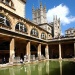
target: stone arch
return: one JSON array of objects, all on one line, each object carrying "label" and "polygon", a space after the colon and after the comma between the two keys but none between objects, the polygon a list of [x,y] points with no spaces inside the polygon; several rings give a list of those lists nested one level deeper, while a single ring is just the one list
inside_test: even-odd
[{"label": "stone arch", "polygon": [[4,13],[0,13],[0,23],[2,26],[11,28],[11,22],[8,15],[7,17]]},{"label": "stone arch", "polygon": [[15,30],[22,32],[28,33],[27,32],[27,27],[24,23],[20,22],[16,22],[18,23],[15,25]]},{"label": "stone arch", "polygon": [[32,28],[30,34],[33,36],[38,37],[39,34],[37,29],[36,28]]},{"label": "stone arch", "polygon": [[46,39],[46,35],[43,31],[41,34],[41,39]]},{"label": "stone arch", "polygon": [[14,4],[11,0],[11,5],[14,9]]}]

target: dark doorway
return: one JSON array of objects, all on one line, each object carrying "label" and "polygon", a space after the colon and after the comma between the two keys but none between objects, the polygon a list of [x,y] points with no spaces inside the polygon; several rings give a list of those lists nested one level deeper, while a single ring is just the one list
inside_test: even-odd
[{"label": "dark doorway", "polygon": [[0,42],[0,63],[5,63],[9,62],[9,49],[10,45],[9,47],[10,43],[11,42],[7,41],[4,40]]},{"label": "dark doorway", "polygon": [[37,56],[37,48],[35,44],[35,46],[33,45],[32,44],[30,50],[31,48],[31,55],[35,55],[36,58]]}]

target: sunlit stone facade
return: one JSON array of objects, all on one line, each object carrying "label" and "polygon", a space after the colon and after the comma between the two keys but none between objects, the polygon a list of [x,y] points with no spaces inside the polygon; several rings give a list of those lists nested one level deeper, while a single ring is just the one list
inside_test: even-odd
[{"label": "sunlit stone facade", "polygon": [[[65,58],[70,57],[74,57],[75,55],[75,41],[74,43],[75,38],[74,37],[70,38],[64,38],[52,39],[52,33],[47,30],[45,30],[45,29],[30,21],[22,17],[24,17],[24,6],[26,3],[26,1],[24,0],[0,0],[0,63],[2,62],[5,57],[6,61],[7,62],[8,62],[12,63],[18,61],[17,59],[22,59],[22,60],[30,62],[32,60],[41,60],[46,59],[57,58],[61,59],[67,57]],[[23,9],[20,9],[15,6],[18,4],[19,3]],[[53,27],[49,26],[50,28],[48,29],[52,30],[50,29]],[[20,14],[19,11],[20,11],[22,10],[22,11]],[[17,1],[17,4],[16,3]],[[24,60],[25,59],[27,60]]]}]

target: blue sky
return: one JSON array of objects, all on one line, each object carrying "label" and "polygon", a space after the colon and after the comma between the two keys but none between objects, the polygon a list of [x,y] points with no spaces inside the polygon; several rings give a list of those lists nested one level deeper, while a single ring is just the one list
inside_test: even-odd
[{"label": "blue sky", "polygon": [[64,34],[64,31],[69,28],[73,28],[74,27],[75,29],[75,0],[27,0],[26,7],[26,18],[30,19],[31,21],[32,19],[32,6],[34,5],[35,8],[38,8],[39,6],[39,2],[41,1],[43,6],[44,5],[45,5],[47,9],[47,18],[48,22],[52,22],[53,20],[53,15],[57,15],[59,19],[60,16],[61,22],[61,26],[62,32],[60,33]]}]

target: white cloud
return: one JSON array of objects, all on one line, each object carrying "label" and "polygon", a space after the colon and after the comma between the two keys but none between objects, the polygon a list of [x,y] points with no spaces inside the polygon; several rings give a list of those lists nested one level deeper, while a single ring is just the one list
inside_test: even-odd
[{"label": "white cloud", "polygon": [[61,30],[61,35],[65,35],[64,34]]},{"label": "white cloud", "polygon": [[48,10],[47,14],[47,18],[48,22],[52,22],[53,20],[53,15],[57,15],[58,19],[60,16],[61,24],[66,25],[66,24],[70,24],[70,23],[75,21],[75,16],[68,15],[70,14],[69,8],[65,5],[61,4],[57,6]]}]

